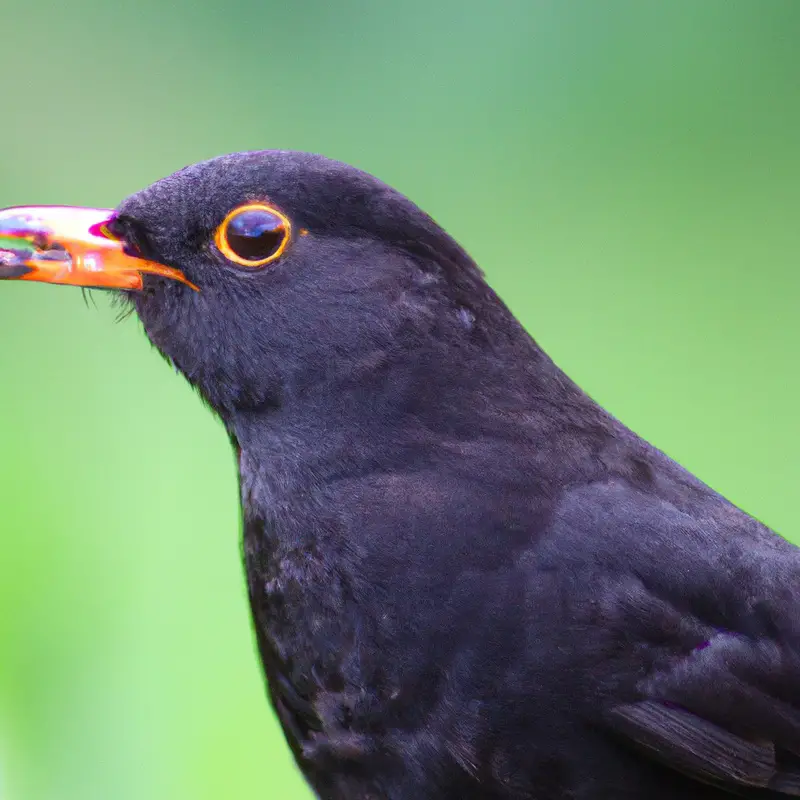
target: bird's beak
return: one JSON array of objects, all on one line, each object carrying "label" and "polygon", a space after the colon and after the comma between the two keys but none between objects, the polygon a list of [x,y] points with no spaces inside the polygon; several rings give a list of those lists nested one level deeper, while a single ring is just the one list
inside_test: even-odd
[{"label": "bird's beak", "polygon": [[34,206],[0,209],[0,279],[17,279],[86,287],[137,290],[143,288],[143,274],[153,274],[179,281],[197,290],[181,271],[126,253],[123,244],[110,233],[108,225],[114,217],[113,210],[57,206]]}]

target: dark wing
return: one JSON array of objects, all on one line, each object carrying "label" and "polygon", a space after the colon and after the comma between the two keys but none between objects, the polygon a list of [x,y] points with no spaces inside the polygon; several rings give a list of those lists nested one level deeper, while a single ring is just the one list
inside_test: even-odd
[{"label": "dark wing", "polygon": [[762,789],[793,796],[800,796],[800,761],[787,751],[782,758],[775,742],[754,740],[735,735],[725,728],[691,712],[661,701],[644,701],[612,708],[608,715],[610,725],[646,754],[674,769],[700,781],[735,791],[739,788]]},{"label": "dark wing", "polygon": [[613,577],[617,587],[636,582],[635,600],[629,588],[618,589],[613,603],[626,606],[624,630],[635,638],[627,659],[636,664],[631,682],[619,681],[605,709],[605,721],[618,736],[659,762],[692,778],[734,793],[800,795],[800,550],[708,490],[705,501],[695,486],[684,504],[620,484],[598,484],[571,491],[560,502],[549,539],[560,548],[559,559],[572,565],[573,572]]}]

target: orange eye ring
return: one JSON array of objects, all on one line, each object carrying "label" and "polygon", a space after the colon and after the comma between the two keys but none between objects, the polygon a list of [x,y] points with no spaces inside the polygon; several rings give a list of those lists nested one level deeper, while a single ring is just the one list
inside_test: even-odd
[{"label": "orange eye ring", "polygon": [[[237,265],[250,268],[262,267],[276,260],[283,254],[291,239],[291,223],[287,216],[274,207],[265,203],[248,203],[235,208],[228,213],[215,232],[214,241],[217,248],[225,258]],[[260,211],[263,222],[270,223],[256,237],[246,233],[237,233],[235,237],[240,248],[239,253],[230,241],[235,236],[231,231],[231,225],[244,219],[257,220]],[[242,243],[248,243],[250,251],[261,246],[264,252],[263,256],[252,257],[253,251],[246,255],[241,252]]]}]

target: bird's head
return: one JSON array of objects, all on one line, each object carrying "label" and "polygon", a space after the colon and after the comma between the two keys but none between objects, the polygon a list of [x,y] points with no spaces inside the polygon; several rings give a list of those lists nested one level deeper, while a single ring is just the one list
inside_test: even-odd
[{"label": "bird's head", "polygon": [[[221,416],[283,404],[292,396],[359,380],[362,373],[380,371],[398,357],[417,358],[432,370],[446,371],[451,343],[474,341],[495,325],[513,325],[513,320],[485,283],[473,261],[436,223],[402,195],[367,174],[326,158],[295,152],[263,151],[228,155],[190,166],[125,199],[114,211],[64,207],[20,207],[0,212],[0,277],[117,289],[132,303],[151,341],[200,391]],[[438,347],[442,360],[434,365],[430,347]]]}]

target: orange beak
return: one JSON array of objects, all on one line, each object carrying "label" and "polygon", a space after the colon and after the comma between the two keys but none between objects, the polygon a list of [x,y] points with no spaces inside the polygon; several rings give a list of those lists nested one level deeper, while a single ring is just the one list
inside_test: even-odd
[{"label": "orange beak", "polygon": [[125,253],[123,244],[109,232],[108,225],[114,217],[114,210],[55,206],[10,207],[0,211],[0,279],[17,279],[87,287],[138,290],[143,287],[143,274],[153,274],[178,281],[198,290],[179,270]]}]

